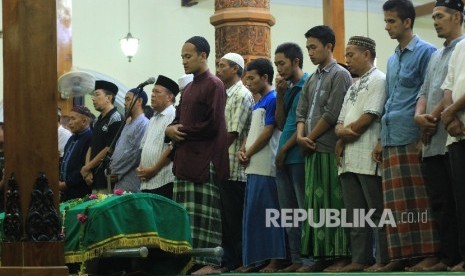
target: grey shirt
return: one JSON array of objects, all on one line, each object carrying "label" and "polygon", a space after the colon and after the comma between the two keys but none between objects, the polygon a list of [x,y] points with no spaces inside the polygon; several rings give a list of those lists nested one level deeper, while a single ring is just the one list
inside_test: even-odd
[{"label": "grey shirt", "polygon": [[[418,94],[418,98],[423,95],[427,100],[426,113],[431,113],[435,107],[443,98],[444,92],[441,88],[441,86],[446,77],[448,70],[448,66],[451,55],[457,43],[465,38],[465,34],[460,37],[455,39],[450,44],[439,49],[432,54],[426,74],[424,82]],[[443,124],[442,121],[439,121],[435,135],[431,139],[430,143],[423,146],[423,157],[428,157],[438,155],[444,155],[447,151],[446,145],[447,133]]]},{"label": "grey shirt", "polygon": [[125,191],[136,192],[140,191],[140,181],[137,176],[136,169],[138,167],[140,160],[140,144],[143,137],[149,121],[145,116],[143,113],[125,125],[119,138],[112,156],[110,165],[111,173],[118,176],[118,181],[114,187]]},{"label": "grey shirt", "polygon": [[308,135],[312,129],[316,126],[317,122],[322,118],[332,127],[316,139],[316,152],[334,152],[337,139],[334,129],[341,109],[345,94],[352,83],[352,79],[350,74],[346,69],[339,65],[334,60],[322,69],[318,68],[314,74],[306,81],[302,89],[302,93],[297,107],[296,114],[297,115],[296,122],[302,122],[306,124],[305,135]]}]

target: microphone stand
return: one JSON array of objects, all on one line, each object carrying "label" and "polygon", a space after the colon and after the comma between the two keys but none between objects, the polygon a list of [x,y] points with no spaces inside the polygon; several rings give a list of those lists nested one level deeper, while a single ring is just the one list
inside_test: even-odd
[{"label": "microphone stand", "polygon": [[[141,92],[143,91],[143,87],[141,86],[137,88],[137,92],[136,92],[132,101],[127,111],[125,112],[124,119],[120,125],[119,129],[118,130],[109,147],[109,149],[105,155],[101,160],[100,164],[98,166],[95,170],[95,174],[98,174],[100,171],[104,169],[104,173],[108,168],[109,164],[110,164],[111,156],[112,155],[118,139],[125,125],[127,120],[131,114],[133,108],[136,102],[140,97]],[[111,193],[112,189],[111,184],[108,178],[107,179],[107,188],[109,193]],[[104,166],[108,166],[105,169]],[[115,97],[116,99],[116,94]]]}]

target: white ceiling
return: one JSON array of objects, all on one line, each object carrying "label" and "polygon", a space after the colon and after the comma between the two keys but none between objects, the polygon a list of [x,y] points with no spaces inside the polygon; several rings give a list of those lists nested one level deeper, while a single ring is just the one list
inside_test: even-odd
[{"label": "white ceiling", "polygon": [[[349,10],[362,11],[367,11],[367,5],[370,12],[382,12],[382,6],[386,0],[345,0],[345,9]],[[271,3],[278,4],[293,5],[314,7],[321,8],[323,0],[270,0]],[[432,2],[432,0],[413,0],[414,6],[421,5],[427,3]],[[344,1],[342,0],[333,0],[336,1]]]}]

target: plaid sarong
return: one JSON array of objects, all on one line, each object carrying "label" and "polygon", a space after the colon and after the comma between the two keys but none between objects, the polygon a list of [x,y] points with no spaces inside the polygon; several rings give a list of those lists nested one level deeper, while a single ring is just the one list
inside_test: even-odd
[{"label": "plaid sarong", "polygon": [[411,144],[406,146],[388,147],[383,147],[383,168],[382,172],[383,188],[384,208],[392,211],[397,227],[387,226],[388,253],[391,260],[400,260],[415,257],[422,257],[437,254],[439,247],[437,232],[434,229],[430,206],[420,165],[420,161],[418,151],[415,144]]},{"label": "plaid sarong", "polygon": [[[190,219],[192,235],[193,248],[213,248],[221,245],[222,239],[221,217],[220,206],[220,195],[215,173],[212,164],[210,167],[210,181],[203,183],[196,183],[188,181],[176,179],[174,183],[173,196],[174,201],[185,207]],[[220,265],[220,259],[212,257],[196,257],[192,259],[194,264],[213,265]]]},{"label": "plaid sarong", "polygon": [[[320,216],[320,210],[329,209],[336,209],[340,210],[344,208],[341,185],[338,176],[338,171],[335,154],[333,153],[325,153],[315,152],[305,158],[305,207],[309,212],[313,210],[313,222],[317,223],[326,218]],[[314,259],[333,259],[339,257],[350,256],[349,246],[350,240],[348,229],[340,227],[327,227],[323,226],[317,228],[311,227],[307,219],[302,225],[302,255],[307,256],[313,256]]]}]

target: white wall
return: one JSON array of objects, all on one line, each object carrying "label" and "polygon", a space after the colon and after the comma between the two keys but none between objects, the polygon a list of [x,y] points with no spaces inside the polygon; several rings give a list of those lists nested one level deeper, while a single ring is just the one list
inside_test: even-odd
[{"label": "white wall", "polygon": [[[198,5],[188,8],[180,7],[180,0],[131,0],[131,33],[140,40],[140,49],[130,64],[120,50],[119,41],[128,32],[127,19],[127,0],[74,0],[72,3],[73,63],[75,67],[101,72],[112,77],[128,87],[134,87],[148,78],[160,74],[176,79],[184,73],[181,62],[180,53],[184,41],[194,35],[201,35],[207,38],[213,48],[209,62],[211,70],[214,71],[214,28],[210,23],[210,17],[214,12],[214,0],[200,0]],[[315,70],[306,53],[304,33],[313,26],[322,24],[322,9],[316,8],[271,4],[271,13],[276,19],[276,24],[271,30],[272,52],[281,42],[297,42],[304,49],[304,71],[311,71]],[[390,39],[384,29],[383,16],[380,5],[378,13],[370,13],[368,18],[369,34],[378,43],[378,68],[385,72],[387,58],[393,51],[397,43]],[[365,12],[345,11],[346,42],[351,35],[367,35],[367,16]],[[422,37],[439,47],[442,42],[437,37],[432,25],[431,17],[425,16],[416,20],[414,31]],[[3,71],[0,65],[0,86],[3,91]],[[4,94],[0,93],[0,101]],[[146,91],[152,88],[147,86]]]}]

